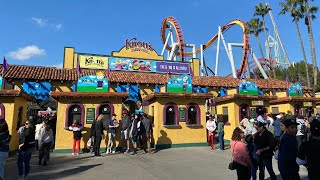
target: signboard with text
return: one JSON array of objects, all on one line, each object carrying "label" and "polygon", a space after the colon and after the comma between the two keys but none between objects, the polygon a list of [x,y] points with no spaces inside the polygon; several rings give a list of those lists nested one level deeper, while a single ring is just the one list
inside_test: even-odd
[{"label": "signboard with text", "polygon": [[80,66],[81,68],[92,69],[107,69],[108,67],[108,57],[97,56],[93,55],[79,55],[79,60]]},{"label": "signboard with text", "polygon": [[86,124],[93,124],[93,123],[95,119],[95,108],[87,108],[86,119]]}]

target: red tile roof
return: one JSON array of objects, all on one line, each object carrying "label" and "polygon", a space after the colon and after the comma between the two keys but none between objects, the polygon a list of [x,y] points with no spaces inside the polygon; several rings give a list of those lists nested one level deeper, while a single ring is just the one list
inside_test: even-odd
[{"label": "red tile roof", "polygon": [[241,99],[258,100],[270,100],[277,99],[277,96],[264,96],[258,95],[260,96],[245,95],[235,94],[231,94],[233,95],[229,95],[222,97],[218,97],[214,98],[215,103],[222,102],[235,99]]},{"label": "red tile roof", "polygon": [[158,98],[186,98],[201,99],[199,98],[205,99],[212,98],[213,96],[213,94],[209,93],[201,93],[203,94],[195,93],[190,93],[186,94],[182,93],[152,93],[143,98],[143,101],[150,101],[151,99]]},{"label": "red tile roof", "polygon": [[35,101],[35,98],[32,96],[27,94],[22,91],[16,90],[0,90],[0,97],[11,97],[9,96],[14,97],[20,97],[20,96],[25,98],[26,99],[30,101]]},{"label": "red tile roof", "polygon": [[[4,75],[5,79],[31,80],[48,81],[52,80],[53,81],[57,80],[60,81],[77,81],[78,77],[76,69],[60,69],[53,67],[34,66],[14,65],[10,65],[9,69]],[[140,72],[110,71],[109,77],[105,71],[106,78],[111,82],[142,84],[166,84],[168,76],[166,73],[154,73]],[[194,77],[193,81],[193,85],[196,86],[221,87],[227,87],[234,88],[238,86],[239,80],[235,78],[225,77],[216,77]],[[288,89],[288,86],[286,82],[281,80],[273,79],[263,80],[265,79],[258,79],[256,83],[260,89]],[[84,76],[94,74],[98,71],[102,70],[94,70],[82,69],[81,77]],[[303,87],[306,91],[310,92],[313,90],[311,88]],[[169,77],[176,77],[179,75],[170,74]],[[254,81],[253,78],[249,80]],[[2,64],[0,67],[2,70]]]},{"label": "red tile roof", "polygon": [[273,100],[270,101],[270,104],[280,103],[292,101],[301,101],[308,102],[306,101],[313,102],[320,102],[320,98],[308,97],[282,97],[284,98],[280,98]]}]

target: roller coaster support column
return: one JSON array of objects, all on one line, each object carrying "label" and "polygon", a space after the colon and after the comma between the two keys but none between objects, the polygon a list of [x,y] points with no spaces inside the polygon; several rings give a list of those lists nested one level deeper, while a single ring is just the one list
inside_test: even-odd
[{"label": "roller coaster support column", "polygon": [[[231,57],[233,59],[231,56],[231,53],[230,55],[228,47],[224,39],[223,33],[220,32],[220,36],[222,41],[228,57],[231,63],[231,61]],[[231,64],[232,68],[232,73],[234,78],[237,78],[237,74],[234,66],[234,62],[233,61],[233,65],[232,67],[232,62]]]},{"label": "roller coaster support column", "polygon": [[172,45],[172,49],[170,53],[170,55],[168,60],[173,60],[175,56],[177,51],[178,51],[179,47],[178,48],[178,43],[173,43]]},{"label": "roller coaster support column", "polygon": [[220,46],[220,42],[221,36],[220,38],[221,30],[221,26],[219,26],[218,29],[218,39],[217,46],[216,59],[215,72],[215,76],[218,76],[218,71],[219,57]]},{"label": "roller coaster support column", "polygon": [[192,48],[192,52],[193,58],[196,58],[196,48],[195,44],[186,44],[185,47],[187,47]]},{"label": "roller coaster support column", "polygon": [[237,43],[228,43],[229,57],[231,65],[233,77],[236,78],[237,78],[237,74],[235,66],[233,54],[232,50],[232,46],[244,47],[243,46],[242,42],[241,44]]},{"label": "roller coaster support column", "polygon": [[268,79],[268,77],[265,72],[257,58],[254,53],[252,49],[250,49],[250,52],[253,58],[256,63],[256,65],[257,65],[259,69],[262,74],[262,76],[265,78],[263,79]]},{"label": "roller coaster support column", "polygon": [[164,45],[161,53],[161,56],[163,56],[166,48],[168,44],[169,38],[172,37],[172,32],[170,27],[170,30],[168,34]]},{"label": "roller coaster support column", "polygon": [[203,49],[203,44],[200,44],[200,55],[201,69],[201,74],[199,75],[203,76],[204,72],[204,67],[203,69],[204,64]]}]

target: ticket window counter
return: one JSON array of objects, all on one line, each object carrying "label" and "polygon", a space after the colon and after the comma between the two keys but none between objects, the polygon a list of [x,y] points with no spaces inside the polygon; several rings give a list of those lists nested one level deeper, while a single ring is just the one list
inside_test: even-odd
[{"label": "ticket window counter", "polygon": [[107,104],[103,104],[105,105],[101,105],[99,108],[99,114],[105,115],[104,116],[104,122],[109,122],[107,121],[111,119],[111,107]]}]

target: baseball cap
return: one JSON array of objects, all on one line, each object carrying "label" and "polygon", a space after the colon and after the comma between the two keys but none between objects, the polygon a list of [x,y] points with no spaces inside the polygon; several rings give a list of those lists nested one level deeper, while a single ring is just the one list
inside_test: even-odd
[{"label": "baseball cap", "polygon": [[256,121],[254,120],[256,119],[252,118],[248,121],[251,122],[252,122],[252,123]]},{"label": "baseball cap", "polygon": [[287,128],[292,125],[298,125],[297,121],[296,123],[296,118],[293,116],[289,116],[291,115],[287,116],[287,117],[283,123],[285,126]]},{"label": "baseball cap", "polygon": [[122,114],[128,114],[128,110],[123,110]]},{"label": "baseball cap", "polygon": [[275,118],[280,119],[282,116],[280,114],[275,116],[277,117]]},{"label": "baseball cap", "polygon": [[263,118],[262,116],[258,116],[257,119],[257,121],[262,123],[266,124],[266,122]]}]

